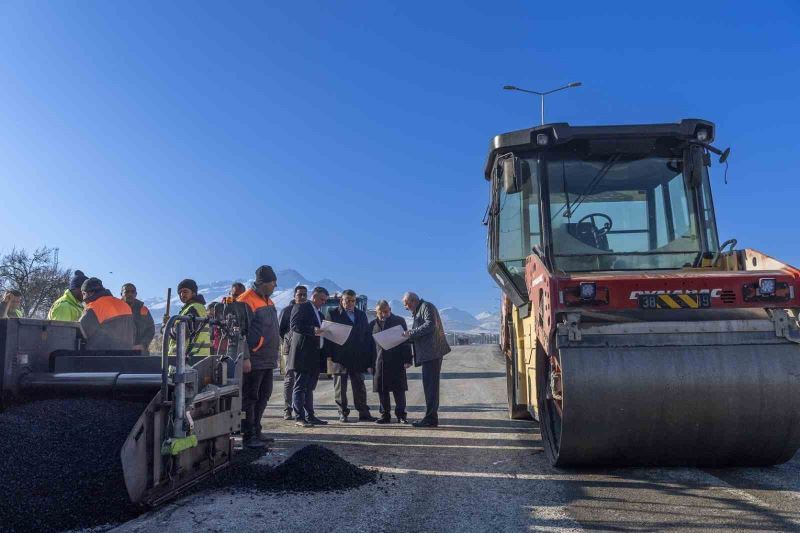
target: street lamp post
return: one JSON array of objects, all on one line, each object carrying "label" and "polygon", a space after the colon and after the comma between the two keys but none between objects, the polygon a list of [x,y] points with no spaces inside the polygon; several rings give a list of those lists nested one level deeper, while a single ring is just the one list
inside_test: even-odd
[{"label": "street lamp post", "polygon": [[581,86],[583,82],[572,82],[567,85],[554,89],[545,92],[541,92],[519,88],[515,86],[507,85],[502,89],[523,92],[540,96],[541,104],[541,124],[544,125],[544,98],[545,96],[562,90]]}]

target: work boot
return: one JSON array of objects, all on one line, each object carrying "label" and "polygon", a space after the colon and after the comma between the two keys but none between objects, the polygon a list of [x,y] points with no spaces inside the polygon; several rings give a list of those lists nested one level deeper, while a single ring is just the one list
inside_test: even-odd
[{"label": "work boot", "polygon": [[249,436],[243,440],[243,446],[247,448],[254,449],[258,449],[266,447],[266,443],[259,440],[257,436]]},{"label": "work boot", "polygon": [[382,416],[381,418],[377,419],[376,424],[390,424],[391,422],[391,417],[389,416]]},{"label": "work boot", "polygon": [[265,434],[261,432],[257,433],[257,437],[260,441],[265,443],[267,444],[271,444],[275,442],[275,439],[270,437]]}]

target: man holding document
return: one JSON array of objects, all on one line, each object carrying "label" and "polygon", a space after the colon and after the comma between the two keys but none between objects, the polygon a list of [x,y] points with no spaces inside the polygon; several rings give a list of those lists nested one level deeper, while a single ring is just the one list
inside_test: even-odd
[{"label": "man holding document", "polygon": [[[347,422],[350,411],[347,396],[347,382],[351,383],[354,405],[359,414],[359,421],[373,421],[378,420],[371,416],[367,401],[366,390],[363,373],[367,371],[372,372],[373,352],[372,341],[368,318],[364,312],[355,308],[356,292],[347,288],[342,294],[339,307],[329,311],[326,320],[334,324],[323,324],[324,335],[326,339],[325,346],[326,355],[331,358],[334,364],[334,388],[335,400],[339,409],[340,421]],[[351,328],[343,344],[339,343],[347,332],[344,326]]]},{"label": "man holding document", "polygon": [[311,427],[328,423],[314,416],[313,393],[318,381],[319,374],[324,368],[322,328],[322,318],[319,310],[328,298],[328,291],[322,287],[316,287],[312,293],[311,301],[295,305],[292,309],[290,317],[291,343],[286,365],[287,371],[293,371],[295,376],[293,395],[293,408],[297,425],[301,427]]},{"label": "man holding document", "polygon": [[438,426],[438,418],[440,379],[443,357],[451,351],[447,342],[439,313],[436,307],[431,303],[423,300],[413,292],[407,292],[403,297],[404,306],[413,314],[413,324],[411,329],[403,334],[412,341],[414,348],[414,356],[415,366],[422,366],[422,378],[426,404],[426,412],[423,419],[412,424],[416,427],[428,428]]},{"label": "man holding document", "polygon": [[390,393],[394,394],[395,404],[395,413],[399,423],[407,424],[406,403],[406,393],[408,389],[406,369],[410,367],[412,362],[411,347],[403,333],[407,328],[405,319],[392,314],[391,308],[386,300],[380,300],[376,306],[377,319],[370,323],[370,331],[373,335],[376,353],[375,364],[375,372],[373,380],[373,391],[379,394],[382,416],[378,419],[377,424],[387,424],[391,422],[391,412]]}]

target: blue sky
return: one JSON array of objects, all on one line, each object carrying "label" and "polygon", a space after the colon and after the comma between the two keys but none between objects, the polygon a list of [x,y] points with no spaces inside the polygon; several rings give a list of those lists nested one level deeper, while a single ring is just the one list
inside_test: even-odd
[{"label": "blue sky", "polygon": [[800,265],[797,243],[800,139],[800,8],[796,2],[677,2],[649,5],[642,2],[396,2],[291,2],[226,4],[207,2],[0,2],[0,181],[2,193],[0,248],[59,246],[63,263],[98,276],[115,289],[124,281],[136,281],[142,296],[154,296],[186,276],[202,282],[249,275],[262,263],[298,270],[311,279],[327,277],[373,297],[398,297],[409,287],[442,306],[454,305],[475,313],[496,306],[500,296],[485,271],[485,228],[480,224],[489,193],[481,174],[490,137],[498,133],[526,127],[538,122],[538,100],[500,90],[506,84],[545,89],[579,79],[585,86],[552,96],[547,118],[577,124],[672,122],[688,116],[710,119],[718,124],[718,144],[733,147],[728,186],[718,171],[714,183],[721,236]]}]

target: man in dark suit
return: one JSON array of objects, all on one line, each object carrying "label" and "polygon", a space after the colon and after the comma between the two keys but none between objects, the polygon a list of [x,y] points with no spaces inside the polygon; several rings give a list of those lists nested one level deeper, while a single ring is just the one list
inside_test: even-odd
[{"label": "man in dark suit", "polygon": [[356,292],[348,288],[342,294],[339,307],[329,310],[326,320],[353,327],[344,345],[339,345],[326,340],[326,355],[332,358],[334,365],[334,380],[335,400],[339,409],[340,421],[347,422],[350,410],[348,406],[347,391],[347,382],[351,383],[354,405],[359,414],[359,421],[368,421],[373,422],[378,420],[371,416],[367,402],[364,372],[372,373],[373,355],[372,341],[368,318],[364,312],[355,308]]},{"label": "man in dark suit", "polygon": [[413,342],[415,366],[421,366],[423,386],[426,403],[426,412],[423,419],[412,424],[416,427],[438,427],[439,394],[440,390],[440,376],[443,357],[451,351],[446,339],[444,330],[438,310],[432,303],[423,300],[416,294],[408,291],[403,298],[404,307],[413,313],[413,323],[412,328],[403,334]]},{"label": "man in dark suit", "polygon": [[297,285],[294,290],[294,301],[282,309],[279,318],[279,330],[281,341],[281,366],[284,372],[284,396],[285,408],[284,419],[290,421],[294,419],[292,407],[292,400],[294,385],[294,371],[286,369],[286,361],[290,350],[292,334],[290,327],[290,322],[292,310],[298,305],[305,303],[307,300],[307,287],[303,285]]},{"label": "man in dark suit", "polygon": [[325,370],[325,359],[322,352],[323,342],[321,329],[322,317],[319,310],[328,299],[328,291],[323,287],[315,287],[312,293],[311,301],[296,305],[292,309],[290,319],[290,328],[292,336],[290,348],[287,360],[286,369],[294,372],[295,379],[293,391],[293,409],[297,425],[301,427],[309,427],[328,424],[315,416],[313,404],[313,392],[316,386],[320,372]]}]

